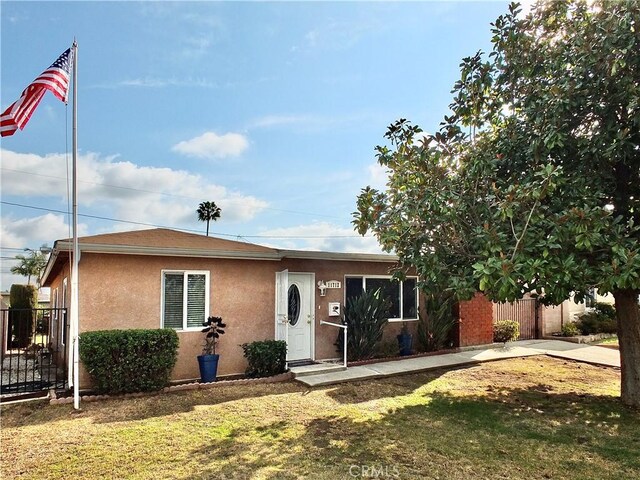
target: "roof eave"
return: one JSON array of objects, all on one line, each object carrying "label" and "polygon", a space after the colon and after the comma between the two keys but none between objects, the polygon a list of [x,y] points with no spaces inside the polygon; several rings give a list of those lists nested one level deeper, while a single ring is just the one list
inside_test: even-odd
[{"label": "roof eave", "polygon": [[316,251],[294,250],[280,250],[281,258],[296,259],[318,260],[335,261],[375,262],[393,263],[397,263],[399,259],[397,255],[385,254],[357,253],[329,252]]},{"label": "roof eave", "polygon": [[47,286],[46,283],[51,272],[53,268],[56,263],[60,250],[58,247],[58,241],[56,241],[49,257],[43,273],[40,280],[40,284],[43,286]]},{"label": "roof eave", "polygon": [[[263,260],[280,260],[279,254],[275,251],[271,252],[223,250],[165,247],[158,247],[127,245],[103,244],[87,244],[80,243],[79,248],[81,253],[125,254],[130,255],[164,256],[188,257],[205,258],[240,259]],[[64,247],[71,246],[69,242],[64,241],[59,245],[63,250]]]}]

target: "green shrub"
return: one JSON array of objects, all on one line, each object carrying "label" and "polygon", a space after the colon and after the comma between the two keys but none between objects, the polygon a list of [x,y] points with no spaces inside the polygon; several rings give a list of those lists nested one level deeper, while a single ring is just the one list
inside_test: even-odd
[{"label": "green shrub", "polygon": [[583,314],[579,318],[578,327],[583,335],[587,335],[601,333],[617,333],[617,320],[615,307],[609,304],[601,303],[595,303],[594,310]]},{"label": "green shrub", "polygon": [[575,336],[580,335],[580,329],[579,329],[577,324],[572,322],[573,323],[567,323],[563,325],[561,330],[562,336],[567,337],[571,337]]},{"label": "green shrub", "polygon": [[[384,328],[388,322],[390,307],[390,301],[382,296],[380,289],[371,291],[365,291],[357,297],[348,300],[342,319],[343,324],[347,325],[347,356],[349,361],[365,360],[374,357],[376,350],[376,346],[382,339]],[[343,352],[343,341],[344,336],[342,330],[339,333],[335,344],[339,353]]]},{"label": "green shrub", "polygon": [[281,340],[267,340],[241,344],[244,354],[248,362],[248,366],[245,372],[248,377],[258,378],[261,377],[267,377],[280,374],[285,372],[286,362],[286,342]]},{"label": "green shrub", "polygon": [[131,329],[129,330],[107,330],[82,333],[79,346],[81,360],[94,381],[97,390],[102,393],[126,393],[159,390],[168,384],[171,372],[176,362],[179,342],[177,334],[173,329]]},{"label": "green shrub", "polygon": [[10,289],[9,329],[12,340],[12,346],[18,348],[25,348],[31,343],[34,331],[34,320],[35,312],[31,310],[37,308],[37,290],[35,286],[31,285],[27,285],[13,284]]},{"label": "green shrub", "polygon": [[517,340],[519,336],[519,323],[514,320],[499,320],[494,323],[493,330],[494,338],[494,342],[504,343]]},{"label": "green shrub", "polygon": [[37,308],[38,299],[37,288],[33,285],[29,285],[13,284],[10,289],[10,307],[16,309],[30,309]]},{"label": "green shrub", "polygon": [[399,348],[398,341],[395,339],[391,340],[383,340],[379,342],[375,345],[374,352],[374,358],[382,358],[397,357],[399,354]]},{"label": "green shrub", "polygon": [[449,337],[449,333],[455,325],[457,320],[453,313],[453,298],[442,296],[432,296],[427,299],[426,303],[427,317],[420,316],[417,328],[418,349],[427,352],[441,350],[445,345]]}]

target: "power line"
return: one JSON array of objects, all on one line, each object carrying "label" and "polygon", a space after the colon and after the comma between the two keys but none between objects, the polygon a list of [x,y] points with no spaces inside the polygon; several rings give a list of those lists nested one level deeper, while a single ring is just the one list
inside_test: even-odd
[{"label": "power line", "polygon": [[[170,197],[181,198],[200,201],[202,197],[196,197],[176,194],[158,191],[148,190],[110,184],[80,180],[77,182],[90,185],[101,186],[111,188],[139,192],[144,193],[157,194]],[[302,215],[320,217],[340,219],[341,217],[331,215],[283,209],[279,209],[271,207],[261,207],[265,210]],[[28,175],[36,176],[45,178],[49,178],[69,183],[67,178],[56,176],[2,167],[1,170]],[[227,199],[223,202],[236,203],[244,202],[241,200]]]},{"label": "power line", "polygon": [[[217,232],[212,232],[212,234],[232,238],[252,238],[275,239],[311,239],[334,238],[372,238],[371,236],[363,237],[359,235],[313,235],[309,236],[297,235],[242,235]],[[135,225],[159,228],[173,229],[188,232],[197,233],[202,234],[201,230],[181,228],[135,221],[118,219],[93,215],[77,213],[79,217],[116,222]],[[61,210],[22,204],[4,201],[0,201],[1,204],[55,213],[70,215],[70,212]]]}]

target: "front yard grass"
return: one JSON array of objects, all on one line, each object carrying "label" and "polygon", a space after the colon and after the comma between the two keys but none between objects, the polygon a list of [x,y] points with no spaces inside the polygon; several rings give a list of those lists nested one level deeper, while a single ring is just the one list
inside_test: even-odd
[{"label": "front yard grass", "polygon": [[493,479],[640,478],[640,413],[622,406],[618,400],[620,371],[544,357],[535,357],[494,362],[456,370],[432,372],[312,389],[292,383],[234,386],[132,399],[117,399],[83,404],[81,413],[73,413],[71,406],[27,403],[2,407],[2,478],[75,479],[120,478],[145,479],[298,479],[387,478]]},{"label": "front yard grass", "polygon": [[608,338],[607,338],[593,342],[593,345],[597,345],[604,346],[612,348],[619,348],[618,336],[613,336]]}]

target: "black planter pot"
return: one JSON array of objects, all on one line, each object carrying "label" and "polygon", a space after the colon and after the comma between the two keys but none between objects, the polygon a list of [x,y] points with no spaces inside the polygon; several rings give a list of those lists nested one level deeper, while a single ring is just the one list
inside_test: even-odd
[{"label": "black planter pot", "polygon": [[216,381],[219,357],[218,353],[213,355],[201,355],[197,357],[199,365],[201,380],[202,383],[208,383]]},{"label": "black planter pot", "polygon": [[404,333],[397,335],[400,353],[401,356],[407,356],[412,354],[412,335],[408,333]]}]

